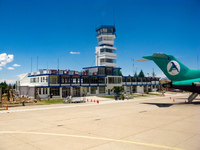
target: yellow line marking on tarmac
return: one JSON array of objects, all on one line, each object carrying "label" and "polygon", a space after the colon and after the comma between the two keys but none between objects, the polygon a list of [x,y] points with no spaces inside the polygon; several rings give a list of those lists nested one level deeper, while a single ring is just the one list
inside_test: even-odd
[{"label": "yellow line marking on tarmac", "polygon": [[12,134],[28,134],[43,135],[61,136],[66,137],[71,137],[78,138],[91,139],[98,140],[109,141],[114,142],[125,143],[134,144],[146,146],[161,148],[165,149],[176,150],[181,150],[183,149],[171,147],[159,145],[153,144],[151,144],[139,142],[130,141],[126,140],[122,140],[107,138],[98,137],[86,136],[79,135],[63,134],[49,133],[35,132],[31,132],[15,131],[0,131],[0,134],[5,134],[3,133]]}]

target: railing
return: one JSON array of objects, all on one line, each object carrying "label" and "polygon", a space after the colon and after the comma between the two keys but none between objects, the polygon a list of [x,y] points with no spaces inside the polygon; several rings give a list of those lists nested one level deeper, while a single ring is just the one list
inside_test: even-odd
[{"label": "railing", "polygon": [[112,33],[102,32],[98,34],[96,34],[96,38],[97,37],[100,35],[115,35],[116,37],[116,33]]}]

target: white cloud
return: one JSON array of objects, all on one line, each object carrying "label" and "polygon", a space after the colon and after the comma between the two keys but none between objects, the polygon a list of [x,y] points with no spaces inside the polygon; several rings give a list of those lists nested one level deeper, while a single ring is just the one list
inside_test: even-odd
[{"label": "white cloud", "polygon": [[[1,66],[6,67],[6,64],[12,62],[14,59],[14,55],[10,54],[7,55],[6,53],[2,53],[1,55],[0,53],[0,66]],[[1,71],[2,69],[2,67],[0,69]]]},{"label": "white cloud", "polygon": [[5,81],[7,84],[15,84],[16,82],[16,80],[5,79],[1,79],[0,82],[0,83]]},{"label": "white cloud", "polygon": [[13,67],[20,67],[22,65],[17,64],[13,64]]},{"label": "white cloud", "polygon": [[17,75],[18,78],[20,78],[24,76],[26,74],[21,74]]},{"label": "white cloud", "polygon": [[6,69],[10,70],[14,70],[14,68],[13,67],[9,67]]},{"label": "white cloud", "polygon": [[156,72],[156,77],[160,77],[161,79],[166,78],[167,78],[165,74],[162,72],[158,72],[157,74]]},{"label": "white cloud", "polygon": [[80,54],[80,52],[72,52],[71,50],[70,54]]}]

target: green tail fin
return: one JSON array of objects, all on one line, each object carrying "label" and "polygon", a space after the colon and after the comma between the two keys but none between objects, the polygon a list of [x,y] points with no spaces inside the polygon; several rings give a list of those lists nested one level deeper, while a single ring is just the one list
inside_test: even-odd
[{"label": "green tail fin", "polygon": [[153,60],[164,73],[171,81],[177,81],[186,80],[188,77],[187,78],[186,74],[190,69],[177,60],[174,56],[170,55],[167,55],[163,53],[155,53],[155,54],[148,56],[146,56],[142,57],[149,60]]}]

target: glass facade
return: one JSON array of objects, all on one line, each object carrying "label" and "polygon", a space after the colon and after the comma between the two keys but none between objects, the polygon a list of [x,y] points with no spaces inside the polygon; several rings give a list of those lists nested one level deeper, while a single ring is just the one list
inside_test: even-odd
[{"label": "glass facade", "polygon": [[57,88],[50,88],[50,94],[53,96],[60,96],[59,87],[55,87]]},{"label": "glass facade", "polygon": [[99,94],[105,94],[105,87],[99,87]]},{"label": "glass facade", "polygon": [[89,84],[89,77],[82,77],[82,84]]},{"label": "glass facade", "polygon": [[98,74],[101,75],[105,75],[105,68],[98,68]]},{"label": "glass facade", "polygon": [[70,84],[70,76],[61,76],[61,84]]},{"label": "glass facade", "polygon": [[50,76],[50,84],[59,84],[59,76]]},{"label": "glass facade", "polygon": [[108,75],[112,75],[112,68],[107,68],[106,71],[107,76]]}]

